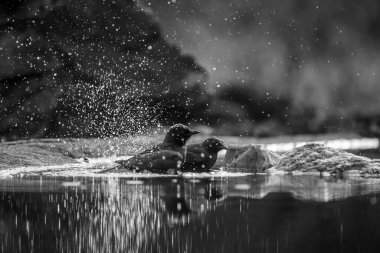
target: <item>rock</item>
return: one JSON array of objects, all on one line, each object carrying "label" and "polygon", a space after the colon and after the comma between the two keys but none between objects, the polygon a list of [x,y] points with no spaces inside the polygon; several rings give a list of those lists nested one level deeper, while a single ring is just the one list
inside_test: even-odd
[{"label": "rock", "polygon": [[352,173],[356,172],[363,176],[378,177],[380,170],[380,163],[377,162],[369,158],[359,156],[343,151],[333,149],[321,144],[307,144],[297,148],[285,154],[275,168],[277,170],[289,172],[298,172],[313,173],[317,172],[321,173],[325,172],[342,174],[347,172]]},{"label": "rock", "polygon": [[[5,142],[0,142],[0,170],[34,166],[54,166],[83,163],[90,164],[92,159],[103,158],[118,157],[118,159],[126,159],[127,157],[146,149],[154,142],[156,142],[156,136],[137,136],[133,137],[125,137],[83,139],[36,139],[19,141]],[[112,161],[112,166],[115,166]]]},{"label": "rock", "polygon": [[68,0],[56,1],[34,0],[0,2],[0,84],[0,138],[11,140],[27,138],[52,137],[103,137],[125,135],[139,131],[143,127],[148,127],[159,122],[169,124],[173,121],[186,121],[193,110],[200,110],[206,103],[207,97],[203,83],[206,76],[204,69],[198,65],[192,57],[183,55],[179,48],[168,43],[162,35],[157,22],[147,13],[141,10],[134,0],[117,0],[113,1],[93,0]]},{"label": "rock", "polygon": [[250,146],[236,147],[229,147],[226,153],[224,160],[224,164],[227,171],[252,172],[256,173],[259,172],[263,172],[268,169],[276,165],[280,160],[281,156],[275,153],[264,148],[260,145],[248,145]]}]

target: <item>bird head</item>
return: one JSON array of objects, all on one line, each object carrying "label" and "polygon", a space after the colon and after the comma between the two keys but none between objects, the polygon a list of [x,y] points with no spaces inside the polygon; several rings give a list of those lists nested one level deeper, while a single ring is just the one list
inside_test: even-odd
[{"label": "bird head", "polygon": [[182,124],[176,124],[169,128],[169,129],[165,137],[164,141],[170,143],[182,146],[186,144],[187,140],[193,135],[199,133],[199,131],[192,130],[188,127]]},{"label": "bird head", "polygon": [[210,138],[209,138],[204,141],[203,141],[202,145],[207,149],[211,151],[218,152],[224,149],[228,149],[228,148],[222,140],[214,137]]}]

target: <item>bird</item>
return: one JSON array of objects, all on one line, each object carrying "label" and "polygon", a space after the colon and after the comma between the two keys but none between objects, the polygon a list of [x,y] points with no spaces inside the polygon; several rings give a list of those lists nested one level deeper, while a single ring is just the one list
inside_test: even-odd
[{"label": "bird", "polygon": [[143,172],[162,173],[175,174],[182,166],[184,157],[182,153],[177,151],[169,150],[159,150],[155,151],[137,155],[125,160],[114,161],[119,165],[115,168],[115,172],[122,172],[126,171]]},{"label": "bird", "polygon": [[209,171],[213,167],[216,162],[218,152],[224,149],[229,149],[222,140],[214,137],[205,140],[201,143],[188,145],[185,149],[186,150],[184,159],[185,159],[184,163],[182,167],[181,171],[187,171],[200,172]]},{"label": "bird", "polygon": [[157,173],[175,173],[182,167],[184,158],[184,150],[183,148],[189,138],[193,135],[199,133],[199,131],[193,130],[182,124],[176,124],[169,128],[169,129],[165,136],[164,140],[160,143],[150,148],[145,150],[126,160],[118,160],[114,162],[120,164],[116,167],[102,171],[103,173],[113,171],[117,172],[132,171],[140,172],[147,171]]},{"label": "bird", "polygon": [[182,153],[185,152],[183,148],[186,143],[190,137],[201,132],[194,130],[192,130],[188,127],[182,124],[176,124],[169,128],[169,129],[163,141],[163,142],[160,143],[150,148],[145,150],[138,154],[139,155],[150,153],[157,151],[164,150],[170,150]]}]

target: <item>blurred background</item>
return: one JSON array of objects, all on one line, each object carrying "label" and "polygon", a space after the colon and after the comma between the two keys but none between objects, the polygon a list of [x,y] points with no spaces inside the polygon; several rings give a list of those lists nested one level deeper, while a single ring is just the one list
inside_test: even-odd
[{"label": "blurred background", "polygon": [[270,136],[304,134],[355,133],[365,136],[380,136],[380,2],[376,0],[355,1],[278,0],[197,1],[181,0],[112,0],[1,0],[0,8],[0,138],[8,140],[42,137],[97,137],[124,136],[147,131],[180,122],[195,125],[209,134],[265,137]]}]

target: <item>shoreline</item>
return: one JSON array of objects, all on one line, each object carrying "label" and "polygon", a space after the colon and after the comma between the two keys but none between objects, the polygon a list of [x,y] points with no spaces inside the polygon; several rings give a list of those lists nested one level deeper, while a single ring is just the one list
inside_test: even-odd
[{"label": "shoreline", "polygon": [[[31,175],[51,175],[51,176],[63,174],[67,176],[78,176],[83,175],[94,176],[99,169],[109,168],[114,165],[114,160],[125,159],[148,147],[153,143],[158,142],[162,136],[137,136],[135,137],[123,137],[99,139],[39,139],[22,141],[4,142],[0,143],[0,177]],[[337,136],[335,139],[331,136],[309,136],[302,139],[299,137],[295,137],[293,142],[286,142],[291,137],[267,138],[234,137],[228,136],[225,137],[221,136],[229,145],[246,145],[253,143],[262,145],[268,149],[274,151],[278,150],[287,151],[308,142],[316,142],[323,143],[329,146],[335,145],[341,143],[341,147],[346,148],[351,146],[356,148],[354,153],[360,153],[367,152],[369,157],[380,158],[380,153],[378,148],[379,140],[374,138],[359,138],[356,136]],[[218,153],[218,160],[215,167],[221,167],[225,152]],[[208,136],[201,135],[191,140],[190,143],[198,142]],[[125,177],[140,177],[140,174],[132,173],[129,175],[125,175]],[[366,149],[360,151],[360,144]],[[150,178],[154,174],[149,174]]]}]

